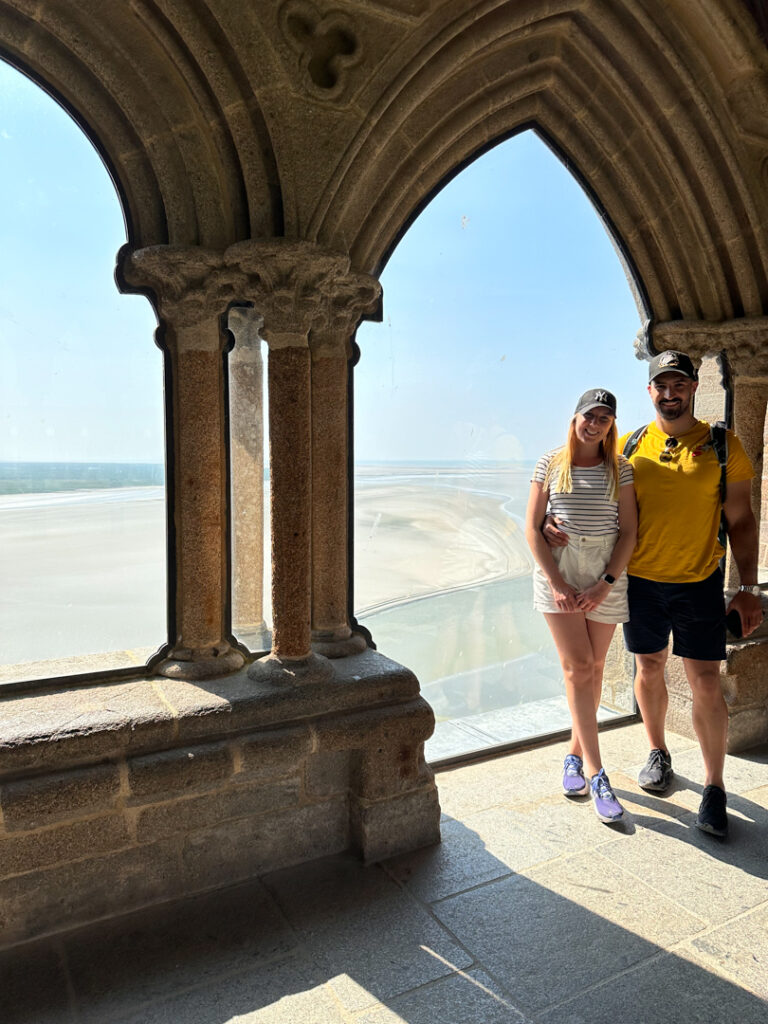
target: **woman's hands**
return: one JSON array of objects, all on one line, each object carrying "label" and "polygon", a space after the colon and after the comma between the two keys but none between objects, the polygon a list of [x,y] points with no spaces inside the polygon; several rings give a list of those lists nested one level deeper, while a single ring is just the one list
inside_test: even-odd
[{"label": "woman's hands", "polygon": [[555,602],[560,612],[575,612],[580,610],[578,603],[579,594],[577,590],[560,577],[556,580],[549,579],[549,585]]},{"label": "woman's hands", "polygon": [[611,589],[611,585],[601,579],[594,584],[582,592],[578,594],[576,601],[579,611],[586,612],[594,611],[607,596]]},{"label": "woman's hands", "polygon": [[557,581],[549,579],[549,585],[555,602],[560,612],[575,612],[580,611],[585,613],[595,610],[607,596],[611,588],[609,584],[603,580],[599,580],[581,593],[561,578]]}]

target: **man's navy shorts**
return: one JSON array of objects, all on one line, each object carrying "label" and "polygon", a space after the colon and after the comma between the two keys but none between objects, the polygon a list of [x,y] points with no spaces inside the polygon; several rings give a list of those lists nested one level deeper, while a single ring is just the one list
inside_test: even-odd
[{"label": "man's navy shorts", "polygon": [[673,653],[679,656],[699,660],[719,661],[725,657],[725,608],[722,573],[719,568],[706,580],[690,583],[661,583],[630,575],[628,588],[629,620],[624,626],[625,645],[629,651],[638,654],[652,654],[666,649],[671,631],[673,638]]}]

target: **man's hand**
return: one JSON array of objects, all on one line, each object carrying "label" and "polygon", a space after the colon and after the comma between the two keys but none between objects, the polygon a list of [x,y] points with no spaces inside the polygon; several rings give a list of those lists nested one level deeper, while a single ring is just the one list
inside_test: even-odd
[{"label": "man's hand", "polygon": [[551,547],[560,547],[567,546],[569,538],[568,534],[559,529],[560,521],[553,514],[548,514],[543,521],[541,529],[542,534],[547,543]]},{"label": "man's hand", "polygon": [[739,614],[742,622],[742,636],[746,637],[753,632],[762,622],[764,617],[760,598],[745,591],[738,591],[728,605],[726,611],[736,610]]}]

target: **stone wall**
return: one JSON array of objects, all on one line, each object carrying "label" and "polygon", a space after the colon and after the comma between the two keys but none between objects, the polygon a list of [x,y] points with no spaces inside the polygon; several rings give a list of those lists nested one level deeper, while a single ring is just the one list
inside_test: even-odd
[{"label": "stone wall", "polygon": [[231,884],[283,866],[354,847],[367,862],[438,841],[440,812],[433,776],[423,760],[423,745],[435,723],[411,673],[371,651],[339,662],[334,681],[311,691],[259,692],[243,673],[218,682],[212,693],[179,681],[158,683],[151,680],[4,699],[0,726],[0,948],[176,897]]},{"label": "stone wall", "polygon": [[[756,639],[729,645],[721,673],[721,682],[729,714],[727,748],[729,754],[743,751],[764,742],[768,729],[768,648],[765,641],[766,626],[763,626]],[[667,726],[671,731],[694,738],[691,692],[685,674],[682,659],[670,654],[666,669],[669,697]]]}]

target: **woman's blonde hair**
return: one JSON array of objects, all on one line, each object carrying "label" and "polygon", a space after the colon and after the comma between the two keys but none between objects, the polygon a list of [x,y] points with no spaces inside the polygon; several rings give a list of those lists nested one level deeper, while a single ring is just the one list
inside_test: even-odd
[{"label": "woman's blonde hair", "polygon": [[[546,490],[552,489],[552,483],[554,480],[554,490],[559,493],[571,493],[573,489],[572,468],[576,447],[575,414],[570,423],[566,442],[564,446],[556,452],[549,464],[543,485]],[[604,441],[600,442],[600,450],[606,470],[607,483],[606,498],[611,501],[617,501],[619,494],[618,434],[615,417]]]}]

